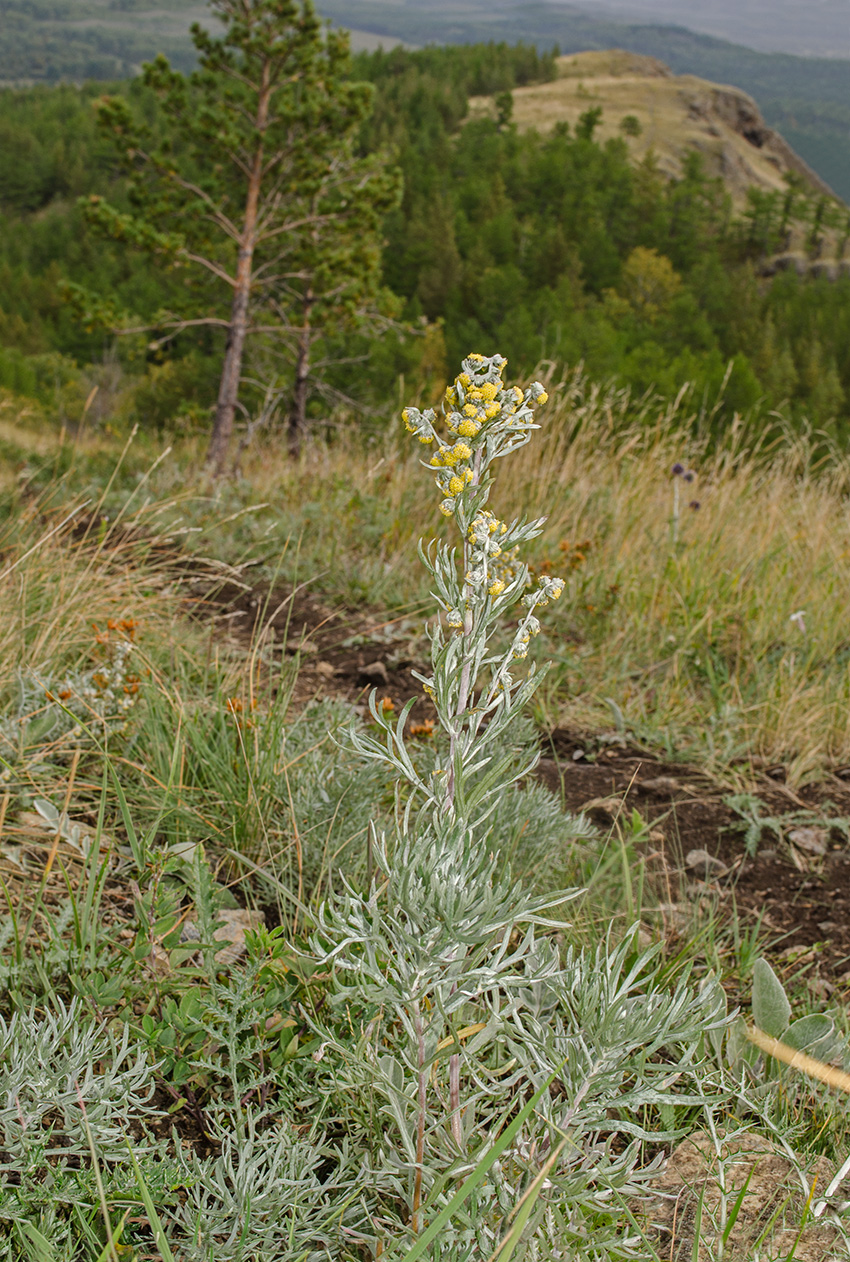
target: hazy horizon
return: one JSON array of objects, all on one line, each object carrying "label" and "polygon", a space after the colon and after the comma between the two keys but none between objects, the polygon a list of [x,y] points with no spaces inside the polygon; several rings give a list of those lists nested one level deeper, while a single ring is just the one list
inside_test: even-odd
[{"label": "hazy horizon", "polygon": [[850,0],[742,0],[668,0],[548,0],[555,4],[563,3],[597,16],[615,17],[630,21],[670,23],[767,52],[781,52],[812,56],[850,57]]}]

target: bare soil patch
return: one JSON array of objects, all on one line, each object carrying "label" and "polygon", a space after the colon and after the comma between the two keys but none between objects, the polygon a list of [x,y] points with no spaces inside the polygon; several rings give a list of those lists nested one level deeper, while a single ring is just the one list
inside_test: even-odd
[{"label": "bare soil patch", "polygon": [[[716,1255],[724,1224],[720,1172],[722,1164],[726,1188],[726,1223],[740,1197],[737,1217],[724,1254],[730,1262],[747,1262],[756,1256],[764,1231],[768,1231],[772,1258],[796,1258],[798,1262],[834,1262],[847,1256],[831,1224],[812,1221],[801,1230],[804,1200],[800,1178],[784,1152],[763,1135],[747,1133],[715,1143],[709,1135],[699,1130],[680,1143],[671,1154],[661,1175],[654,1183],[657,1200],[650,1206],[651,1232],[657,1239],[661,1256],[673,1262],[710,1262]],[[819,1192],[827,1186],[833,1171],[825,1158],[819,1157],[807,1173],[810,1186],[814,1178]]]},{"label": "bare soil patch", "polygon": [[[540,779],[562,796],[566,809],[586,812],[601,829],[609,828],[636,809],[649,826],[646,858],[658,861],[649,871],[660,899],[670,899],[672,927],[677,923],[676,909],[699,899],[714,901],[722,918],[736,910],[746,924],[759,921],[779,963],[807,975],[822,998],[828,997],[837,982],[850,982],[850,846],[838,828],[824,831],[824,854],[808,854],[766,833],[753,857],[746,855],[739,816],[724,800],[733,791],[701,770],[631,744],[618,733],[594,733],[561,728],[541,737]],[[226,582],[198,601],[195,611],[242,645],[265,643],[272,661],[300,656],[295,704],[319,695],[335,695],[365,707],[370,689],[377,688],[378,702],[391,701],[397,710],[415,697],[410,723],[433,721],[434,711],[414,673],[426,669],[421,616],[391,618],[379,611],[332,609],[307,589],[270,591]],[[850,818],[850,784],[838,774],[795,791],[785,784],[785,768],[751,765],[741,768],[768,815],[778,818],[814,808],[834,818]],[[703,851],[726,869],[687,868],[685,860],[694,851]]]},{"label": "bare soil patch", "polygon": [[[568,810],[586,810],[600,827],[612,827],[618,815],[627,818],[635,808],[651,827],[650,846],[660,854],[666,872],[676,874],[670,892],[674,899],[712,898],[731,915],[734,906],[745,919],[760,920],[775,953],[782,953],[786,960],[827,980],[827,986],[850,971],[850,849],[838,828],[824,830],[824,854],[810,856],[767,834],[753,857],[746,855],[739,814],[723,802],[732,792],[696,767],[668,761],[609,735],[559,729],[544,739],[540,775],[551,788],[561,791]],[[812,809],[837,818],[850,816],[850,787],[836,776],[795,791],[783,784],[784,768],[750,769],[755,793],[772,818]],[[727,871],[686,870],[685,859],[695,850],[717,858]]]},{"label": "bare soil patch", "polygon": [[[298,659],[298,676],[293,699],[297,706],[318,695],[333,695],[365,707],[368,694],[376,687],[378,702],[391,701],[397,710],[415,697],[411,720],[414,724],[434,717],[434,710],[413,672],[426,670],[422,616],[393,616],[376,610],[331,608],[306,588],[268,590],[224,582],[192,604],[195,615],[210,620],[213,627],[242,646],[261,646],[270,662]],[[197,580],[203,590],[208,579]]]}]

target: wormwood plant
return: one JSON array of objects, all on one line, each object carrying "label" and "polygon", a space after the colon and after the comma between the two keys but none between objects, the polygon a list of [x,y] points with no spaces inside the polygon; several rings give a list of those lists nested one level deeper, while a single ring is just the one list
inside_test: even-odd
[{"label": "wormwood plant", "polygon": [[[541,532],[543,521],[503,521],[488,509],[495,461],[527,443],[536,426],[532,404],[547,402],[538,382],[525,391],[502,385],[503,358],[472,355],[446,394],[440,423],[434,410],[406,409],[405,426],[429,449],[444,514],[459,528],[460,545],[435,541],[419,548],[443,616],[431,634],[431,673],[420,678],[436,709],[442,740],[424,766],[404,732],[412,701],[394,723],[369,699],[377,736],[352,730],[351,741],[364,757],[388,766],[398,785],[394,826],[371,834],[372,879],[365,893],[350,885],[320,909],[311,945],[320,965],[333,973],[328,1000],[341,1019],[318,1024],[351,1149],[362,1151],[364,1188],[379,1200],[366,1242],[377,1256],[401,1256],[415,1239],[410,1256],[488,1259],[529,1186],[534,1191],[510,1227],[525,1257],[602,1258],[647,1256],[624,1205],[653,1167],[641,1158],[648,1114],[660,1106],[701,1102],[685,1088],[702,1058],[703,1035],[725,1021],[725,1006],[714,988],[696,994],[684,980],[672,994],[658,983],[653,950],[638,955],[629,943],[561,955],[556,912],[575,891],[533,897],[517,883],[493,846],[495,817],[506,794],[536,764],[536,752],[519,759],[510,730],[544,674],[532,665],[522,678],[515,673],[540,625],[537,612],[563,593],[564,580],[544,576],[533,586],[519,547]],[[492,1145],[517,1103],[535,1088],[543,1091],[535,1109],[496,1161]],[[564,816],[562,846],[582,827]],[[505,641],[502,622],[516,609],[520,618]],[[462,1197],[456,1187],[474,1171]]]}]

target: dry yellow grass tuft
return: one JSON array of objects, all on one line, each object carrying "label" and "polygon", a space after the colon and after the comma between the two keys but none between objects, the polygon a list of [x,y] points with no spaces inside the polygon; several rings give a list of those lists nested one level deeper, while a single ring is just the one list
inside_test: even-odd
[{"label": "dry yellow grass tuft", "polygon": [[143,650],[147,640],[168,644],[183,606],[169,588],[167,577],[144,559],[144,549],[130,531],[125,534],[97,512],[98,504],[52,505],[48,495],[19,503],[0,529],[0,697],[14,697],[21,672],[34,670],[47,676],[92,666],[97,657],[98,635],[102,637],[110,624],[137,625]]}]

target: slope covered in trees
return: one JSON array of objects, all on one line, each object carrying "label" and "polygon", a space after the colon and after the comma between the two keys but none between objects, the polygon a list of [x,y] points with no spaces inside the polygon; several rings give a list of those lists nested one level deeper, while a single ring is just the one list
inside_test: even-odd
[{"label": "slope covered in trees", "polygon": [[[554,76],[554,60],[529,47],[459,46],[358,56],[353,73],[375,84],[375,108],[361,130],[361,153],[386,153],[404,172],[404,201],[385,221],[383,281],[396,297],[396,325],[380,338],[341,334],[321,348],[322,375],[310,409],[326,417],[330,400],[349,399],[366,415],[377,415],[395,394],[400,371],[426,390],[470,347],[501,348],[519,373],[545,359],[585,363],[592,374],[672,395],[690,381],[711,408],[724,388],[716,423],[759,402],[843,431],[850,412],[850,277],[763,276],[762,259],[783,247],[783,199],[758,199],[736,220],[721,182],[707,177],[694,154],[679,181],[664,180],[650,159],[634,166],[624,139],[597,140],[598,118],[591,108],[575,127],[519,134],[508,120],[512,88]],[[214,330],[188,331],[155,352],[140,338],[117,339],[81,325],[61,298],[63,280],[84,284],[143,321],[176,304],[186,277],[87,232],[75,199],[91,192],[107,194],[119,208],[126,197],[120,166],[95,125],[93,104],[103,87],[7,90],[0,95],[0,336],[0,384],[55,405],[59,396],[72,411],[101,382],[100,403],[152,425],[205,416],[215,397],[222,338]],[[155,133],[159,123],[155,98],[137,80],[116,87]],[[817,201],[799,195],[793,213],[810,220],[809,252],[822,250]],[[499,96],[498,117],[467,120],[468,98]]]},{"label": "slope covered in trees", "polygon": [[848,62],[840,57],[813,57],[763,52],[679,26],[630,22],[589,12],[580,5],[481,0],[430,0],[427,5],[404,4],[401,0],[322,0],[321,11],[342,24],[354,24],[379,34],[420,44],[432,41],[466,43],[492,39],[509,41],[527,40],[547,49],[556,43],[563,54],[595,49],[624,48],[663,60],[676,74],[691,74],[741,88],[755,98],[768,123],[779,130],[828,184],[846,199],[850,199],[850,76]]},{"label": "slope covered in trees", "polygon": [[[850,200],[850,72],[839,48],[820,58],[765,52],[734,43],[676,25],[654,23],[617,19],[579,5],[508,0],[429,0],[428,4],[406,4],[399,0],[321,0],[320,12],[342,25],[414,44],[533,41],[541,50],[558,44],[564,54],[593,49],[626,48],[662,59],[678,74],[689,73],[744,89],[756,99],[767,120],[840,195]],[[206,5],[195,0],[97,0],[0,0],[0,83],[47,82],[128,76],[146,59],[163,52],[179,70],[188,70],[196,61],[188,31],[190,21],[206,18]],[[689,14],[681,14],[676,21],[686,23]]]}]

